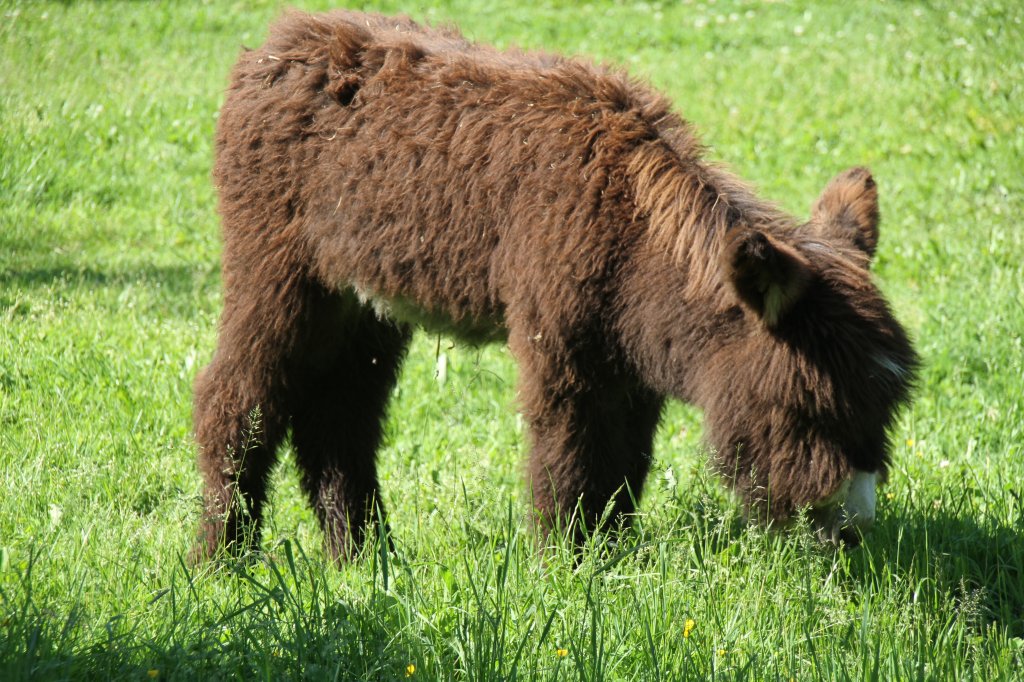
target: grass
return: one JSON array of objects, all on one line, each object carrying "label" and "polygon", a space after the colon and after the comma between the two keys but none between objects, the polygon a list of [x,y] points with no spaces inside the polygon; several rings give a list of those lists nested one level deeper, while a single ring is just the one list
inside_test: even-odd
[{"label": "grass", "polygon": [[[525,438],[514,408],[515,368],[503,348],[476,350],[420,335],[394,400],[380,472],[398,547],[335,571],[326,564],[314,519],[302,500],[288,452],[276,474],[263,557],[248,565],[193,569],[183,565],[200,506],[190,431],[190,381],[212,353],[220,301],[218,228],[209,173],[213,127],[228,70],[241,44],[259,44],[278,3],[0,2],[0,679],[102,679],[540,679],[1017,679],[1024,664],[1024,235],[1024,10],[1017,2],[780,2],[586,3],[381,2],[374,7],[433,21],[454,20],[476,40],[579,53],[621,64],[667,92],[720,158],[788,209],[803,215],[828,178],[848,165],[869,164],[879,182],[884,219],[876,276],[915,338],[926,363],[915,401],[893,432],[895,466],[881,497],[879,524],[860,550],[836,553],[815,545],[808,532],[768,533],[740,521],[737,505],[704,470],[699,413],[676,404],[667,411],[636,529],[615,545],[597,536],[577,567],[563,546],[540,562],[535,554],[520,468]],[[434,379],[438,347],[450,361],[445,383]]]}]

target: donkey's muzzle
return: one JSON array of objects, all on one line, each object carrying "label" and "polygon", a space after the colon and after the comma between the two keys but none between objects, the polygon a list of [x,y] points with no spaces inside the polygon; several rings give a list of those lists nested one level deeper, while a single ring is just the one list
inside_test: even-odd
[{"label": "donkey's muzzle", "polygon": [[853,477],[842,488],[838,499],[830,500],[831,504],[811,511],[817,537],[824,543],[838,546],[842,544],[848,547],[855,547],[859,545],[864,535],[873,525],[875,519],[877,472],[856,471]]}]

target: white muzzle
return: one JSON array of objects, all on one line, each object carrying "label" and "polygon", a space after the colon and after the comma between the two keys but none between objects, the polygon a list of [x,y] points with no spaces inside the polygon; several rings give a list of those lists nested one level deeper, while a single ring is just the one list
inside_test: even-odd
[{"label": "white muzzle", "polygon": [[816,519],[817,533],[823,541],[838,545],[841,541],[851,547],[859,544],[861,534],[867,531],[874,523],[877,497],[876,492],[878,472],[855,471],[853,477],[846,482],[835,495],[818,507],[812,515]]}]

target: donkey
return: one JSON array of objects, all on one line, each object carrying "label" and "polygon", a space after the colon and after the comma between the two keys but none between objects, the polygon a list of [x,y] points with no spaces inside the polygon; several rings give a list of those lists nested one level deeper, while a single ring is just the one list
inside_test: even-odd
[{"label": "donkey", "polygon": [[196,380],[194,422],[205,492],[197,559],[256,543],[274,455],[289,428],[304,488],[335,558],[350,558],[383,517],[375,460],[385,414],[413,328],[422,327],[473,343],[506,341],[519,366],[518,396],[530,435],[529,482],[541,532],[570,527],[575,540],[632,512],[651,464],[652,442],[665,399],[676,398],[702,407],[714,466],[755,517],[781,525],[808,507],[824,537],[852,542],[874,518],[875,486],[888,469],[887,430],[909,393],[917,362],[908,337],[873,282],[869,267],[879,239],[877,189],[868,170],[854,167],[833,179],[802,223],[757,197],[733,175],[704,160],[700,141],[663,96],[612,68],[548,54],[501,51],[466,41],[455,29],[423,27],[408,19],[338,11],[321,15],[285,14],[260,49],[244,51],[236,65],[218,123],[214,174],[223,226],[224,305],[215,355]]}]

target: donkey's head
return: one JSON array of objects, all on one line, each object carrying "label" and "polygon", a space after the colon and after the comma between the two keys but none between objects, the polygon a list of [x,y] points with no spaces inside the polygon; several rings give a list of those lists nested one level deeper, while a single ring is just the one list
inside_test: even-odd
[{"label": "donkey's head", "polygon": [[801,508],[808,507],[820,533],[829,540],[855,542],[858,530],[866,529],[874,521],[875,483],[885,475],[888,463],[887,430],[908,395],[918,361],[906,334],[873,282],[868,269],[878,241],[877,189],[869,171],[857,167],[838,176],[821,194],[808,222],[782,235],[737,225],[729,235],[720,260],[723,282],[741,305],[742,314],[735,331],[712,359],[712,379],[704,390],[708,437],[718,453],[718,464],[756,511],[780,522]]}]

